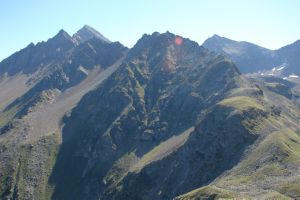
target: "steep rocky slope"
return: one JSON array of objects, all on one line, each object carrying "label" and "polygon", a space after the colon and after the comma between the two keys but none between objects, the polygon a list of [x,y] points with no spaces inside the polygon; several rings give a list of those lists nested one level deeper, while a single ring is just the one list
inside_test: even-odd
[{"label": "steep rocky slope", "polygon": [[[17,95],[7,90],[0,91],[2,109],[0,115],[0,199],[107,199],[111,200],[128,199],[218,199],[222,198],[251,199],[300,199],[300,164],[300,89],[300,85],[297,79],[285,79],[252,75],[246,76],[241,74],[235,64],[226,56],[210,51],[194,42],[168,32],[161,34],[156,32],[151,35],[145,34],[132,49],[128,50],[119,43],[111,42],[91,27],[85,26],[71,37],[64,32],[60,32],[71,45],[68,49],[55,56],[50,51],[46,55],[53,55],[53,59],[30,61],[29,56],[24,58],[29,64],[23,67],[13,66],[11,70],[7,63],[22,63],[19,58],[23,50],[2,62],[0,87],[4,88],[10,86],[21,93]],[[18,86],[16,80],[21,80],[26,86]],[[48,42],[42,44],[48,46]]]},{"label": "steep rocky slope", "polygon": [[[119,67],[127,52],[127,48],[117,42],[107,42],[97,37],[90,36],[89,40],[78,43],[65,32],[60,31],[58,35],[46,42],[40,43],[31,48],[36,49],[27,57],[22,56],[22,51],[27,51],[28,47],[5,60],[1,64],[3,72],[1,77],[3,81],[0,84],[1,89],[7,87],[9,88],[0,92],[1,96],[2,110],[0,114],[0,131],[1,161],[0,165],[1,171],[0,177],[1,185],[0,189],[1,199],[31,199],[35,198],[40,199],[50,198],[50,193],[48,191],[48,178],[50,174],[56,158],[55,154],[61,141],[61,121],[63,116],[74,107],[84,94],[92,90]],[[39,59],[39,55],[45,49],[45,54],[54,56],[47,59],[48,65],[39,64],[47,61]],[[69,41],[73,45],[67,50],[63,52],[61,46],[65,45],[65,40]],[[13,73],[9,71],[15,67],[20,70]],[[57,46],[50,48],[54,40]],[[35,61],[31,61],[31,57],[37,57]],[[56,55],[58,47],[60,53]],[[18,82],[21,78],[25,82]],[[46,47],[40,50],[40,46]],[[25,67],[21,65],[27,63]],[[84,30],[79,32],[82,34]],[[37,56],[35,51],[38,51]]]},{"label": "steep rocky slope", "polygon": [[[201,187],[175,199],[209,199],[228,198],[265,199],[300,199],[300,193],[300,138],[299,119],[300,121],[299,103],[299,92],[295,89],[299,87],[299,83],[294,83],[283,80],[279,78],[269,77],[267,78],[263,77],[255,78],[251,77],[250,81],[257,85],[263,92],[264,101],[268,103],[272,112],[251,126],[251,130],[258,133],[259,137],[256,141],[245,153],[242,160],[233,168],[225,172],[215,180],[207,186]],[[282,90],[278,90],[270,89],[270,85],[279,85],[284,85],[279,88],[286,87]],[[237,103],[230,104],[225,103],[224,105],[237,108]]]},{"label": "steep rocky slope", "polygon": [[32,43],[25,48],[16,53],[9,57],[3,60],[0,65],[0,74],[2,75],[4,74],[8,76],[14,75],[20,72],[27,74],[34,73],[37,69],[42,68],[53,62],[54,60],[58,59],[75,46],[73,38],[69,34],[63,30],[60,30],[58,34],[45,42],[41,42],[35,45]]},{"label": "steep rocky slope", "polygon": [[46,42],[41,42],[35,45],[32,43],[25,48],[5,59],[0,63],[0,93],[1,97],[0,102],[0,109],[1,111],[9,104],[17,98],[24,94],[38,82],[49,73],[47,72],[52,69],[52,65],[59,60],[64,59],[68,51],[72,50],[75,46],[73,39],[65,31],[61,30],[57,35],[50,39]]},{"label": "steep rocky slope", "polygon": [[[267,135],[272,133],[280,116],[267,100],[260,86],[247,80],[239,73],[234,64],[223,56],[211,52],[186,39],[180,44],[175,43],[177,36],[167,32],[163,34],[155,33],[143,36],[129,53],[121,67],[96,90],[85,96],[79,104],[65,120],[65,125],[63,131],[63,143],[58,154],[58,159],[50,179],[51,184],[55,185],[53,199],[170,199],[199,187],[209,184],[228,170],[232,169],[244,160],[254,146]],[[255,191],[250,194],[243,194],[254,197]]]}]

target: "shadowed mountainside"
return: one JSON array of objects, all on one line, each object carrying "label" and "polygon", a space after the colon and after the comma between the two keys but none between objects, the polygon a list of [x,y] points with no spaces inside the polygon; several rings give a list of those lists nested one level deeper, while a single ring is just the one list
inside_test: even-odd
[{"label": "shadowed mountainside", "polygon": [[[163,34],[156,32],[150,35],[145,34],[132,49],[128,49],[119,43],[110,41],[91,27],[85,26],[71,37],[63,31],[48,41],[32,45],[0,62],[0,199],[126,199],[160,200],[179,199],[295,199],[300,198],[299,178],[300,162],[300,83],[297,78],[283,78],[241,74],[238,69],[244,63],[252,63],[252,58],[258,59],[254,63],[257,70],[268,65],[269,60],[275,52],[247,43],[240,43],[215,36],[211,42],[222,54],[226,50],[228,56],[237,62],[237,67],[227,56],[209,50],[188,39],[167,32]],[[294,58],[297,51],[296,45],[279,50]]]}]

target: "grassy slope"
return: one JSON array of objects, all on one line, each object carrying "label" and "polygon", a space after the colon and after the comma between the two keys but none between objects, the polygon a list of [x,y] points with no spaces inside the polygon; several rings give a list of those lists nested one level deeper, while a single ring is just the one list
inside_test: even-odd
[{"label": "grassy slope", "polygon": [[224,101],[219,102],[219,105],[231,107],[235,108],[235,109],[243,111],[244,110],[248,110],[249,108],[253,108],[261,110],[264,110],[263,106],[256,101],[258,100],[254,100],[256,99],[247,96],[235,96],[222,100]]},{"label": "grassy slope", "polygon": [[159,160],[169,155],[174,152],[186,142],[191,132],[193,132],[194,128],[193,126],[179,135],[175,136],[173,136],[166,141],[163,142],[155,147],[141,158],[137,164],[131,169],[131,171],[135,171],[137,172],[143,168],[147,165],[151,163]]},{"label": "grassy slope", "polygon": [[300,136],[290,129],[286,128],[279,131],[276,131],[269,135],[259,143],[255,150],[251,152],[251,154],[247,156],[245,160],[235,167],[229,175],[222,178],[216,182],[216,185],[223,188],[232,188],[239,191],[248,193],[252,189],[252,195],[255,195],[261,190],[269,191],[265,194],[262,194],[261,198],[265,199],[274,192],[279,193],[283,196],[293,198],[300,198],[300,185],[295,183],[300,181],[299,172],[297,172],[300,166]]},{"label": "grassy slope", "polygon": [[[210,197],[211,199],[228,198],[235,198],[240,199],[242,194],[253,199],[253,197],[263,199],[289,199],[300,198],[300,135],[294,130],[297,130],[297,117],[298,111],[293,108],[292,112],[288,112],[284,111],[280,116],[276,116],[269,114],[262,120],[253,127],[251,127],[252,131],[262,134],[257,142],[245,155],[244,159],[238,165],[215,181],[211,185],[197,189],[177,198],[179,199],[207,199],[204,197]],[[244,96],[242,90],[232,92],[238,94],[238,96],[230,97],[218,103],[221,106],[231,107],[236,110],[244,113],[253,108],[257,110],[268,111],[268,108],[254,97]],[[279,102],[288,109],[294,107],[287,99],[280,95],[268,93],[262,101],[272,102],[275,98],[275,105]]]},{"label": "grassy slope", "polygon": [[177,200],[190,200],[195,199],[199,200],[216,199],[249,199],[247,196],[236,193],[235,192],[224,189],[219,188],[215,186],[205,186],[198,189],[196,189],[188,193],[183,195],[176,198],[174,199]]},{"label": "grassy slope", "polygon": [[3,176],[0,179],[2,187],[0,191],[0,197],[5,193],[7,194],[3,196],[12,198],[27,199],[35,198],[38,199],[50,199],[52,192],[53,188],[48,183],[48,178],[51,172],[55,162],[58,149],[60,143],[60,139],[58,134],[54,134],[43,137],[36,141],[32,141],[32,143],[22,144],[15,147],[17,150],[12,159],[11,162],[13,165],[11,170],[6,167],[0,170]]},{"label": "grassy slope", "polygon": [[187,140],[190,134],[194,129],[194,127],[192,127],[180,134],[172,137],[165,141],[160,143],[147,153],[140,158],[133,152],[126,154],[118,160],[107,174],[104,179],[108,183],[113,186],[115,186],[126,176],[128,172],[132,172],[137,173],[146,166],[152,163],[162,159],[167,156],[174,152],[184,144]]}]

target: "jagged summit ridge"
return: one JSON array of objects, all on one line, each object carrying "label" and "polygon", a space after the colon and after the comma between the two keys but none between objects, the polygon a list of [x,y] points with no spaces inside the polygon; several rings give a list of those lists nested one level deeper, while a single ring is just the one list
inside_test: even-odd
[{"label": "jagged summit ridge", "polygon": [[111,43],[111,41],[104,36],[99,32],[90,26],[86,25],[85,25],[73,35],[73,37],[78,43],[82,43],[90,39],[95,38],[101,39],[102,41],[107,43]]},{"label": "jagged summit ridge", "polygon": [[[91,27],[85,26],[77,32],[86,32],[90,37],[76,39],[63,30],[48,41],[30,45],[0,64],[0,71],[5,75],[2,82],[0,75],[0,199],[101,199],[106,200],[141,199],[146,200],[185,199],[213,199],[218,198],[245,199],[298,199],[299,193],[300,146],[299,127],[300,86],[283,79],[257,79],[241,74],[234,63],[224,55],[211,51],[188,39],[168,32],[162,33],[144,34],[133,48],[128,49],[118,42],[107,42],[97,37]],[[244,53],[252,49],[242,41],[238,47],[228,45],[224,48],[230,52]],[[288,48],[285,54],[297,58],[297,48]],[[281,72],[290,62],[273,69]],[[216,39],[224,40],[225,38],[215,35]],[[233,54],[244,56],[248,54]],[[249,54],[252,60],[254,54]],[[29,84],[27,88],[20,87]]]},{"label": "jagged summit ridge", "polygon": [[199,45],[198,43],[190,40],[190,39],[182,37],[183,36],[176,35],[168,31],[164,33],[154,32],[151,34],[144,34],[137,42],[134,46],[129,53],[127,57],[127,61],[129,60],[142,58],[148,60],[148,62],[152,64],[152,66],[156,66],[155,61],[161,61],[160,64],[164,63],[167,65],[176,65],[177,67],[184,66],[189,66],[193,61],[197,60],[197,55],[204,53],[208,53],[208,50]]},{"label": "jagged summit ridge", "polygon": [[71,38],[71,36],[63,29],[62,29],[53,37],[55,38],[56,37],[60,37]]}]

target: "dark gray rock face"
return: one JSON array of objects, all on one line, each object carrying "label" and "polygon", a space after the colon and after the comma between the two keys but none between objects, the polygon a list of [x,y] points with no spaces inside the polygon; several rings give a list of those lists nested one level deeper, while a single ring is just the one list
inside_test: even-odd
[{"label": "dark gray rock face", "polygon": [[239,42],[215,35],[212,37],[207,39],[203,44],[203,46],[209,49],[226,55],[232,59],[237,65],[239,69],[242,73],[252,73],[261,71],[272,70],[273,68],[277,68],[277,70],[281,71],[280,76],[286,76],[292,74],[300,75],[300,61],[298,55],[300,51],[300,44],[299,40],[294,43],[281,48],[277,50],[270,50],[248,42]]},{"label": "dark gray rock face", "polygon": [[[98,37],[85,38],[85,41],[79,42],[62,30],[56,36],[44,42],[38,43],[37,45],[31,44],[27,47],[11,56],[0,63],[0,80],[1,90],[4,86],[11,87],[5,83],[11,81],[18,90],[18,83],[13,82],[21,78],[25,79],[24,83],[27,87],[24,90],[22,94],[14,96],[3,108],[0,113],[0,166],[1,170],[0,175],[0,199],[51,199],[52,192],[48,192],[49,185],[48,179],[56,159],[55,153],[60,145],[60,133],[60,122],[64,114],[71,110],[84,94],[92,90],[114,71],[119,67],[119,63],[127,53],[128,49],[118,42],[106,42]],[[6,93],[1,91],[0,100]]]},{"label": "dark gray rock face", "polygon": [[[20,73],[27,74],[31,74],[35,72],[39,69],[41,69],[62,61],[71,56],[74,59],[82,60],[82,62],[89,59],[91,64],[96,57],[101,63],[104,67],[111,63],[109,60],[115,60],[112,57],[116,55],[116,49],[123,47],[119,42],[113,43],[106,38],[101,33],[86,25],[81,29],[72,37],[66,32],[64,30],[60,30],[58,34],[45,42],[41,42],[35,45],[32,43],[25,48],[5,59],[0,64],[0,76],[3,76],[5,73],[10,76]],[[115,51],[109,54],[110,50]],[[108,60],[104,64],[104,59]],[[92,58],[88,58],[88,56],[92,56]]]},{"label": "dark gray rock face", "polygon": [[[204,150],[208,144],[200,139],[195,141],[188,141],[181,154],[172,156],[150,165],[137,174],[128,173],[121,182],[117,182],[107,177],[114,165],[125,155],[134,153],[137,157],[141,157],[161,142],[179,134],[191,127],[196,125],[206,109],[210,107],[223,98],[227,91],[238,86],[237,80],[240,74],[234,64],[222,56],[211,52],[186,39],[179,46],[175,42],[176,36],[170,33],[155,33],[151,35],[144,35],[129,53],[121,67],[96,90],[85,96],[69,117],[64,120],[66,124],[63,131],[64,141],[57,162],[50,180],[56,187],[53,198],[58,199],[116,199],[161,199],[174,197],[179,191],[175,191],[177,187],[184,185],[184,192],[208,182],[224,170],[231,167],[238,159],[240,153],[230,163],[219,163],[206,178],[192,181],[187,177],[186,182],[175,181],[176,177],[166,172],[171,169],[169,164],[179,166],[175,171],[188,170],[188,166],[181,164],[183,159],[187,162],[193,162],[192,156],[196,153],[197,145]],[[236,148],[240,152],[255,139],[246,132],[241,131],[236,134],[242,134],[240,146]],[[188,177],[195,175],[208,166],[203,165],[200,171],[194,171],[198,165],[196,161],[191,166]],[[214,158],[218,144],[212,146],[211,155],[207,155],[207,159]],[[157,196],[159,187],[163,187],[163,195]],[[173,181],[177,182],[172,185],[168,184]],[[195,131],[193,138],[198,137]],[[118,186],[124,188],[119,191]],[[178,179],[185,175],[181,174]],[[188,155],[192,157],[183,158]],[[204,123],[209,123],[209,119]],[[228,157],[232,154],[228,153]]]},{"label": "dark gray rock face", "polygon": [[41,42],[35,45],[31,43],[30,45],[9,57],[3,60],[0,64],[0,77],[6,72],[9,77],[18,73],[29,74],[36,72],[39,69],[43,68],[47,66],[58,59],[62,59],[68,51],[75,47],[75,42],[71,36],[62,29],[57,35],[50,39],[46,42]]},{"label": "dark gray rock face", "polygon": [[[40,96],[43,91],[52,90],[56,90],[63,91],[69,88],[78,84],[82,81],[88,76],[87,71],[99,66],[100,70],[104,70],[126,54],[127,48],[121,44],[117,42],[113,43],[105,43],[97,38],[92,38],[92,39],[75,47],[67,53],[62,57],[56,57],[52,60],[52,64],[48,67],[47,72],[38,82],[38,83],[22,96],[17,99],[9,105],[7,107],[5,110],[8,110],[15,106],[18,106],[20,111],[14,116],[20,117],[27,113],[28,110],[35,105],[35,102],[39,101]],[[67,33],[63,32],[60,32],[60,35],[55,37],[61,39],[62,44],[64,41],[60,36],[64,36]],[[58,42],[56,46],[60,45],[59,44],[59,40],[51,39],[56,42]],[[52,46],[52,41],[49,40],[51,44]]]},{"label": "dark gray rock face", "polygon": [[144,199],[148,200],[155,199],[170,199],[190,191],[193,188],[208,184],[223,172],[233,167],[240,159],[246,147],[253,143],[257,137],[251,134],[242,124],[243,116],[239,114],[231,114],[232,110],[218,107],[215,107],[206,117],[201,123],[197,125],[195,130],[184,145],[173,154],[163,159],[153,163],[145,167],[138,173],[129,173],[122,182],[123,187],[121,191],[110,191],[106,193],[105,199]]},{"label": "dark gray rock face", "polygon": [[[130,51],[118,42],[111,42],[90,27],[85,26],[72,37],[62,30],[54,38],[36,45],[32,44],[0,63],[0,85],[15,78],[25,78],[30,87],[8,105],[0,114],[0,199],[31,199],[144,200],[195,199],[199,198],[212,199],[220,198],[241,199],[249,196],[240,196],[240,192],[256,199],[280,199],[284,196],[297,199],[299,177],[300,143],[299,131],[300,107],[300,85],[296,78],[292,81],[273,76],[241,75],[238,66],[245,72],[259,71],[263,68],[272,70],[273,64],[285,62],[282,66],[283,74],[295,73],[293,66],[297,64],[298,42],[276,51],[271,51],[246,42],[237,42],[216,36],[207,41],[206,45],[218,52],[211,51],[192,41],[168,32],[161,34],[156,32],[151,35],[145,34]],[[238,67],[230,60],[228,56],[237,62]],[[285,189],[280,188],[281,181]]]}]

